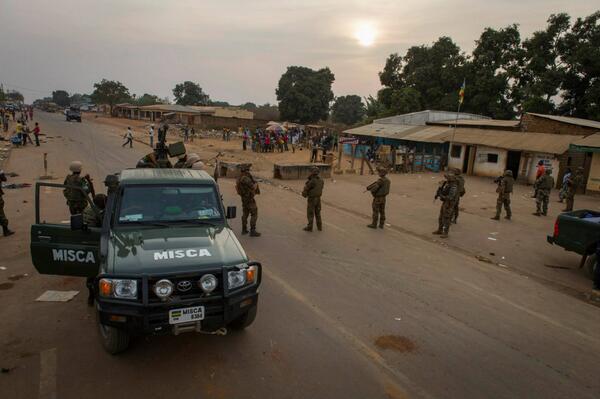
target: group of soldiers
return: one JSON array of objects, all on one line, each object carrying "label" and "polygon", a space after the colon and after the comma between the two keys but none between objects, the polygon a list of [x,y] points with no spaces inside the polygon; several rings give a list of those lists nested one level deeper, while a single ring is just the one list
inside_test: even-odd
[{"label": "group of soldiers", "polygon": [[[259,237],[261,234],[256,230],[256,226],[258,215],[258,210],[255,198],[260,192],[258,184],[250,172],[250,165],[246,164],[241,166],[241,174],[236,183],[236,190],[242,201],[242,235],[248,234],[252,237]],[[311,170],[302,192],[302,196],[307,199],[307,224],[302,230],[312,232],[315,224],[318,231],[323,231],[323,224],[321,216],[321,199],[324,187],[324,181],[320,175],[320,170],[317,166],[313,166]],[[385,222],[385,210],[386,198],[390,190],[390,180],[386,177],[387,169],[383,168],[378,168],[379,179],[375,182],[367,187],[367,191],[370,191],[373,196],[372,209],[373,209],[372,222],[368,227],[373,228],[384,228]],[[248,217],[250,217],[250,230],[248,230]]]}]

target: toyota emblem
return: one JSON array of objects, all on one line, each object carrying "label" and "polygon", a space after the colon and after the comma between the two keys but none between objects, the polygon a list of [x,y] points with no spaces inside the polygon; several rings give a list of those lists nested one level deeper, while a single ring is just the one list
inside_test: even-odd
[{"label": "toyota emblem", "polygon": [[177,283],[177,287],[178,291],[182,292],[186,292],[190,290],[192,288],[192,284],[191,282],[187,280],[184,280]]}]

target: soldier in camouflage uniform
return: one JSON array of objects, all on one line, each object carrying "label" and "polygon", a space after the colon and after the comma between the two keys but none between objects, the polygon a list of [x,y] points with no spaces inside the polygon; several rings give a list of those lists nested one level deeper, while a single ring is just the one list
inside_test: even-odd
[{"label": "soldier in camouflage uniform", "polygon": [[578,188],[583,184],[583,167],[578,167],[576,171],[575,176],[571,175],[568,179],[566,183],[567,185],[567,189],[565,195],[566,203],[566,207],[562,212],[569,212],[573,210],[574,202],[574,197],[576,193]]},{"label": "soldier in camouflage uniform", "polygon": [[452,223],[456,224],[459,213],[459,207],[460,199],[466,194],[465,185],[465,181],[460,169],[454,168],[452,171],[456,177],[457,183],[458,196],[455,204],[453,218]]},{"label": "soldier in camouflage uniform", "polygon": [[63,193],[66,199],[71,215],[81,214],[87,205],[88,204],[86,196],[89,191],[89,187],[85,177],[81,177],[82,163],[78,161],[75,161],[71,163],[69,168],[72,173],[67,176],[64,181],[63,185],[78,187],[82,189],[83,191],[68,187],[63,190]]},{"label": "soldier in camouflage uniform", "polygon": [[93,197],[93,202],[96,207],[100,212],[98,215],[95,210],[89,205],[84,209],[83,214],[84,223],[90,227],[101,227],[102,225],[103,216],[107,198],[105,194],[98,194]]},{"label": "soldier in camouflage uniform", "polygon": [[379,179],[367,187],[367,190],[370,191],[373,196],[372,209],[372,223],[366,226],[373,229],[377,228],[378,222],[379,220],[379,228],[384,228],[386,198],[389,193],[391,182],[386,176],[387,172],[387,168],[378,168]]},{"label": "soldier in camouflage uniform", "polygon": [[307,213],[308,225],[302,229],[311,233],[313,229],[313,219],[316,219],[316,223],[318,231],[322,231],[321,206],[321,198],[324,186],[324,182],[319,175],[320,171],[318,167],[313,167],[311,170],[311,174],[305,184],[302,194],[303,197],[307,198]]},{"label": "soldier in camouflage uniform", "polygon": [[440,236],[447,239],[451,222],[454,212],[455,203],[458,197],[458,183],[456,177],[453,173],[447,173],[445,176],[446,180],[445,184],[441,188],[437,196],[443,201],[442,204],[438,220],[438,229],[431,234],[441,235]]},{"label": "soldier in camouflage uniform", "polygon": [[4,171],[0,170],[0,226],[2,226],[3,236],[9,236],[15,233],[13,231],[9,230],[8,225],[8,220],[4,212],[4,202],[3,197],[4,193],[1,186],[1,182],[6,182],[7,180]]},{"label": "soldier in camouflage uniform", "polygon": [[260,190],[256,182],[250,172],[250,165],[241,165],[241,174],[236,183],[236,191],[241,196],[242,204],[242,235],[248,234],[247,224],[248,220],[248,216],[250,216],[250,237],[259,237],[261,234],[256,230],[256,226],[258,214],[257,205],[255,199],[254,200],[255,195],[260,194]]},{"label": "soldier in camouflage uniform", "polygon": [[496,209],[496,215],[490,219],[496,220],[500,220],[500,216],[502,209],[503,205],[506,213],[505,219],[510,220],[512,216],[512,213],[510,204],[511,202],[510,197],[513,191],[514,181],[513,174],[511,170],[506,170],[503,176],[497,180],[498,186],[496,190],[498,194]]},{"label": "soldier in camouflage uniform", "polygon": [[543,215],[546,216],[548,209],[549,198],[551,191],[554,186],[554,180],[551,174],[552,170],[548,167],[545,171],[545,174],[538,178],[534,185],[536,192],[536,212],[532,215],[539,216]]}]

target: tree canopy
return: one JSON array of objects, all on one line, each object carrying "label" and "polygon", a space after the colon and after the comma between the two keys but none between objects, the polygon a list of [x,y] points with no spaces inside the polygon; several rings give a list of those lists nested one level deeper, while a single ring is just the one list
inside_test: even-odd
[{"label": "tree canopy", "polygon": [[365,115],[366,110],[364,105],[360,96],[356,95],[348,95],[346,96],[341,96],[336,98],[332,108],[332,119],[334,122],[341,123],[348,125],[352,125],[362,120]]},{"label": "tree canopy", "polygon": [[129,101],[131,98],[129,91],[121,82],[102,79],[102,81],[94,84],[94,90],[91,96],[96,103],[109,105],[111,113],[114,105],[123,102]]},{"label": "tree canopy", "polygon": [[145,93],[141,96],[137,97],[134,101],[136,105],[141,106],[145,106],[159,104],[163,103],[163,101],[159,96],[146,93]]},{"label": "tree canopy", "polygon": [[514,118],[521,111],[561,114],[600,120],[600,15],[600,11],[585,18],[579,18],[572,24],[568,15],[563,13],[549,16],[545,29],[536,32],[522,41],[518,26],[514,24],[500,29],[486,28],[475,42],[473,53],[466,55],[449,37],[441,37],[431,45],[412,46],[403,56],[395,53],[388,57],[379,77],[383,87],[367,106],[369,114],[378,108],[377,115],[412,112],[427,109],[456,111],[458,104],[458,92],[462,82],[466,82],[465,95],[461,110],[502,119]]},{"label": "tree canopy", "polygon": [[331,87],[335,79],[334,75],[329,68],[323,68],[316,71],[306,67],[298,66],[290,66],[280,79],[276,91],[277,99],[279,102],[279,110],[281,118],[290,121],[302,123],[309,123],[327,119],[329,110],[329,106],[334,97]]},{"label": "tree canopy", "polygon": [[204,93],[202,89],[199,84],[189,81],[184,82],[176,85],[172,91],[175,98],[176,104],[183,105],[210,105],[210,99],[208,94]]},{"label": "tree canopy", "polygon": [[66,107],[70,105],[70,97],[67,91],[63,90],[57,90],[52,92],[52,101],[58,105],[62,107]]}]

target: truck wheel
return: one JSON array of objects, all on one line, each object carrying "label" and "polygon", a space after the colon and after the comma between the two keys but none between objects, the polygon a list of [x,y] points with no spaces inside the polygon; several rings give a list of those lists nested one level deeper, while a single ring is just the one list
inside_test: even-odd
[{"label": "truck wheel", "polygon": [[586,261],[585,266],[585,270],[589,277],[593,279],[593,275],[595,267],[597,267],[597,259],[596,254],[591,254],[593,255],[589,255]]},{"label": "truck wheel", "polygon": [[120,353],[124,351],[128,348],[130,341],[130,335],[125,331],[116,328],[111,326],[107,326],[100,323],[99,316],[97,316],[97,324],[98,324],[101,341],[104,348],[107,352],[113,355]]},{"label": "truck wheel", "polygon": [[234,330],[242,330],[246,328],[251,325],[254,321],[256,317],[257,313],[257,306],[255,305],[243,314],[229,324],[229,327]]}]

